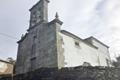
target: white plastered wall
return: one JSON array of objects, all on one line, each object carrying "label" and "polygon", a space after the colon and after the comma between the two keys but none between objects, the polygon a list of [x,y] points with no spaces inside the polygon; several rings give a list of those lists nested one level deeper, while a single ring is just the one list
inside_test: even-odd
[{"label": "white plastered wall", "polygon": [[[105,53],[103,53],[99,50],[87,44],[80,40],[73,39],[73,38],[61,33],[60,33],[63,38],[63,43],[64,43],[62,47],[64,48],[64,56],[65,58],[64,63],[65,63],[64,67],[72,67],[79,66],[83,65],[84,62],[88,62],[89,63],[93,66],[107,66],[106,61],[105,61],[107,56],[108,57],[109,57],[108,52],[106,56],[106,51],[105,49]],[[79,46],[77,46],[75,45],[75,41],[79,41]]]}]

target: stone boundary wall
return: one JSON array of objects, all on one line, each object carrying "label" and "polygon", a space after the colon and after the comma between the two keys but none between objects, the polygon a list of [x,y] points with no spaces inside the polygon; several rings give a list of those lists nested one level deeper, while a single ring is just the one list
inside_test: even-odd
[{"label": "stone boundary wall", "polygon": [[116,68],[102,67],[76,67],[72,68],[72,67],[70,68],[63,68],[58,70],[57,68],[41,68],[35,71],[24,74],[14,76],[14,80],[120,80],[120,68]]},{"label": "stone boundary wall", "polygon": [[0,75],[0,80],[12,80],[12,75]]}]

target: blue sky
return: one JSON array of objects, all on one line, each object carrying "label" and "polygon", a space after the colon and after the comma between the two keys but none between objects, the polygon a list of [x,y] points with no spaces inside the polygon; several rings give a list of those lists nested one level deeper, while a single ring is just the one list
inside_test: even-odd
[{"label": "blue sky", "polygon": [[[58,12],[61,20],[64,22],[62,29],[64,29],[73,33],[82,38],[87,38],[85,37],[93,36],[95,37],[109,46],[110,46],[110,53],[112,58],[119,55],[120,53],[120,10],[120,1],[118,0],[50,0],[49,7],[49,20],[50,22],[53,18],[54,20],[55,13]],[[5,59],[8,57],[11,57],[16,58],[17,50],[17,44],[16,42],[20,39],[21,35],[25,33],[29,26],[29,9],[39,0],[0,0],[0,33],[9,34],[7,35],[12,36],[16,38],[17,39],[11,39],[11,38],[0,35],[0,58]]]}]

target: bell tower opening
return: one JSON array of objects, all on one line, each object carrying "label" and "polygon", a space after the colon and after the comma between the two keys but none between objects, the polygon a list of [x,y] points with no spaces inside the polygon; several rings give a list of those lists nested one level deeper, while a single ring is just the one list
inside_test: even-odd
[{"label": "bell tower opening", "polygon": [[30,28],[31,28],[38,24],[42,22],[48,22],[48,5],[49,1],[47,0],[41,0],[33,6],[30,10]]}]

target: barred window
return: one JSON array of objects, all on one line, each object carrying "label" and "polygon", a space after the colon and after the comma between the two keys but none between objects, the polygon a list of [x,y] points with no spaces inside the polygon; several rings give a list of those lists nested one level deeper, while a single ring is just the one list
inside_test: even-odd
[{"label": "barred window", "polygon": [[76,46],[80,47],[79,42],[75,41],[75,46]]}]

